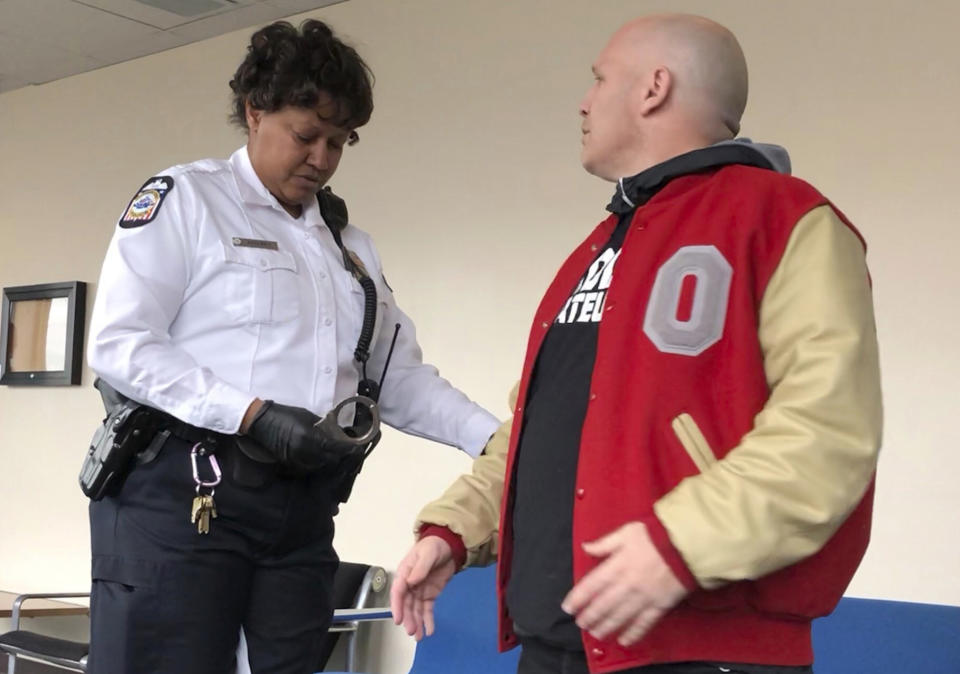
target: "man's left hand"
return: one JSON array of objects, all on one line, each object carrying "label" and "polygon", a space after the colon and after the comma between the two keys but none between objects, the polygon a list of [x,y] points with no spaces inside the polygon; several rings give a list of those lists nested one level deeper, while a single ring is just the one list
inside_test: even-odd
[{"label": "man's left hand", "polygon": [[619,633],[618,642],[626,647],[640,640],[662,616],[686,595],[687,591],[656,549],[643,522],[630,522],[598,540],[582,544],[584,551],[591,556],[605,559],[574,586],[562,603],[563,610],[576,618],[577,625],[599,640],[612,634]]}]

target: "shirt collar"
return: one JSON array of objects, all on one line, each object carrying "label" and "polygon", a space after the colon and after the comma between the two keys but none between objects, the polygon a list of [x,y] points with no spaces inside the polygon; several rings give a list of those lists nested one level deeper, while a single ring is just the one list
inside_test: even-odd
[{"label": "shirt collar", "polygon": [[[240,196],[245,204],[267,206],[285,212],[282,206],[262,182],[252,166],[247,147],[243,146],[235,151],[231,156],[230,161]],[[320,214],[319,206],[316,199],[311,199],[304,205],[302,217],[306,226],[322,226],[324,222]]]},{"label": "shirt collar", "polygon": [[230,157],[230,161],[241,198],[245,203],[272,206],[282,208],[257,175],[251,163],[247,147],[243,146],[234,152]]},{"label": "shirt collar", "polygon": [[647,169],[633,176],[619,179],[611,202],[606,207],[608,211],[622,215],[645,203],[673,179],[680,176],[709,170],[732,164],[743,164],[773,170],[773,166],[762,154],[745,145],[724,143],[698,149],[679,155]]}]

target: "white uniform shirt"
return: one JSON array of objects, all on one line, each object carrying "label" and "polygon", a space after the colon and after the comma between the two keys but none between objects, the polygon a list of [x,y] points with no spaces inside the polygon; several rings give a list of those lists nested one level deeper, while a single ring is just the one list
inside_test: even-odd
[{"label": "white uniform shirt", "polygon": [[[150,192],[150,183],[134,198],[106,253],[93,312],[87,356],[92,370],[124,395],[165,411],[190,424],[226,433],[236,432],[249,405],[257,397],[306,408],[322,416],[338,402],[356,393],[360,370],[353,356],[362,324],[364,297],[359,284],[344,267],[342,256],[313,199],[294,220],[263,185],[254,171],[245,147],[226,160],[204,160],[174,167],[163,173],[174,185],[164,191],[165,180],[153,181],[161,190]],[[383,279],[380,261],[369,236],[351,225],[342,232],[343,246],[357,254],[378,288],[377,322],[367,367],[369,378],[379,380],[396,324],[401,326],[379,401],[382,421],[405,432],[458,447],[476,457],[500,422],[440,376],[434,367],[424,364],[412,321],[399,309]],[[128,222],[131,214],[147,223]]]}]

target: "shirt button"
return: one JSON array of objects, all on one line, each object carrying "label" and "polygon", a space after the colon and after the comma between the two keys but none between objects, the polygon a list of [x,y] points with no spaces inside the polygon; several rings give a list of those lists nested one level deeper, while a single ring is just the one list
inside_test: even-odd
[{"label": "shirt button", "polygon": [[585,489],[581,487],[577,489],[575,493],[578,500],[582,500],[585,496]]},{"label": "shirt button", "polygon": [[320,271],[319,276],[322,279],[326,279],[327,277],[325,273]]},{"label": "shirt button", "polygon": [[604,658],[607,652],[602,648],[598,647],[591,648],[591,654],[595,659],[600,660]]},{"label": "shirt button", "polygon": [[218,430],[223,428],[224,426],[223,422],[220,420],[214,420],[212,424],[213,428]]},{"label": "shirt button", "polygon": [[331,326],[333,323],[332,319],[328,317],[324,320],[324,324],[327,326]]},{"label": "shirt button", "polygon": [[266,268],[268,263],[266,259],[263,259],[261,258],[259,263],[261,268]]},{"label": "shirt button", "polygon": [[326,366],[324,369],[324,373],[329,375],[330,374],[333,372],[333,368],[329,366]]}]

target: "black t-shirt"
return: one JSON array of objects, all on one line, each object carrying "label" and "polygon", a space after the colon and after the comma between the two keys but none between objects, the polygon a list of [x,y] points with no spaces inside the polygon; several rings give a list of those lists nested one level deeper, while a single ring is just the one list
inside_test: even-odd
[{"label": "black t-shirt", "polygon": [[506,598],[512,617],[520,629],[557,645],[574,649],[582,648],[580,633],[572,618],[561,610],[560,604],[572,585],[572,509],[581,435],[596,352],[599,323],[616,262],[632,213],[625,213],[621,218],[611,237],[581,279],[545,336],[529,386],[524,424],[514,471],[515,499],[513,511],[514,543],[513,562]]},{"label": "black t-shirt", "polygon": [[513,560],[505,599],[518,631],[557,646],[574,650],[582,649],[581,634],[572,617],[562,611],[560,604],[572,587],[572,535],[573,503],[581,437],[596,354],[599,325],[606,295],[627,229],[637,206],[646,202],[675,177],[737,163],[772,169],[768,160],[754,148],[737,143],[709,147],[681,155],[620,182],[608,209],[621,217],[607,244],[591,264],[545,336],[529,384],[513,479]]}]

